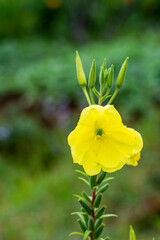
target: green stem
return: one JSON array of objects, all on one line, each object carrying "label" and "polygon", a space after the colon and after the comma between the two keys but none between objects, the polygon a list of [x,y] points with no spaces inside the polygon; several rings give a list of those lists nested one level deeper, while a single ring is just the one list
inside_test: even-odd
[{"label": "green stem", "polygon": [[119,89],[117,87],[114,93],[108,103],[108,105],[111,104],[117,94]]},{"label": "green stem", "polygon": [[[94,221],[94,224],[96,222],[95,213],[93,206],[96,196],[96,191],[94,190],[92,190],[92,196],[91,205],[92,215],[91,215]],[[94,240],[94,232],[95,231],[91,232],[90,236],[90,240]],[[96,181],[97,176],[96,174],[95,179]]]},{"label": "green stem", "polygon": [[102,104],[102,100],[103,90],[101,85],[100,90],[100,95],[98,104],[101,105]]},{"label": "green stem", "polygon": [[88,94],[85,87],[83,88],[82,88],[86,98],[89,105],[92,105]]},{"label": "green stem", "polygon": [[93,95],[92,89],[90,87],[90,95],[92,103],[95,104],[94,98]]}]

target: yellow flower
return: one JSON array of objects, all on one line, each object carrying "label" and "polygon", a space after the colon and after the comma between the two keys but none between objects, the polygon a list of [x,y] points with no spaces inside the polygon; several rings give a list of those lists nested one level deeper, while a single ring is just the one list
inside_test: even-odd
[{"label": "yellow flower", "polygon": [[143,146],[143,141],[141,135],[136,131],[123,125],[121,117],[116,109],[112,105],[108,105],[104,107],[97,105],[93,105],[83,109],[77,127],[72,131],[68,137],[68,142],[71,148],[71,151],[74,163],[82,165],[85,171],[89,175],[95,175],[99,173],[102,169],[106,172],[113,172],[118,170],[122,168],[125,164],[129,164],[134,166],[137,165],[138,158],[141,150]]}]

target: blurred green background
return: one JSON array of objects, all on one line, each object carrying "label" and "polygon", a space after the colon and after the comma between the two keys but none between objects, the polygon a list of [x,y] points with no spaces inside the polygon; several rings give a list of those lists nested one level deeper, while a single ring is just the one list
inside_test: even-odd
[{"label": "blurred green background", "polygon": [[80,112],[88,104],[77,82],[75,68],[75,50],[78,50],[83,61],[85,72],[88,76],[92,59],[96,58],[97,68],[97,74],[105,56],[108,64],[115,64],[115,74],[117,74],[122,63],[126,57],[130,57],[125,84],[115,100],[114,104],[121,114],[125,124],[140,131],[144,140],[144,146],[139,166],[135,168],[126,166],[121,170],[110,175],[116,177],[105,196],[104,202],[107,206],[107,212],[119,214],[119,218],[106,220],[105,233],[110,236],[112,240],[128,239],[129,225],[132,224],[139,240],[149,240],[153,237],[160,240],[160,161],[159,141],[160,135],[160,6],[159,0],[43,0],[0,0],[0,240],[59,240],[80,239],[76,236],[68,237],[70,232],[79,230],[75,217],[69,214],[78,209],[78,205],[72,194],[78,194],[87,187],[77,180],[77,175],[74,170],[79,166],[73,165],[67,141],[68,134],[76,125]]}]

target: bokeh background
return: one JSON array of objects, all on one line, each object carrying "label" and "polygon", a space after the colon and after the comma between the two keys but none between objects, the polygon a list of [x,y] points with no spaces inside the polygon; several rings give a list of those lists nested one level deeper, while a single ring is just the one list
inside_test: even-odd
[{"label": "bokeh background", "polygon": [[128,239],[129,225],[132,224],[139,240],[149,240],[153,237],[160,240],[160,149],[159,140],[160,134],[160,0],[32,0],[0,0],[0,240],[59,240],[80,239],[75,236],[69,237],[70,232],[79,230],[75,216],[70,216],[70,213],[78,209],[78,204],[71,194],[78,193],[87,188],[84,184],[79,182],[75,170],[78,166],[73,165],[67,141],[67,136],[76,125],[81,109],[88,105],[76,79],[75,62],[75,50],[78,50],[82,59],[86,75],[88,76],[92,59],[96,58],[97,74],[105,56],[108,64],[114,63],[116,76],[124,59],[128,56],[130,57],[125,84],[115,100],[114,104],[121,114],[125,124],[140,131],[144,140],[144,146],[139,166],[135,168],[126,166],[120,171],[108,175],[116,177],[111,183],[111,187],[105,195],[104,202],[107,206],[107,212],[119,214],[119,218],[107,220],[105,231],[113,240]]}]

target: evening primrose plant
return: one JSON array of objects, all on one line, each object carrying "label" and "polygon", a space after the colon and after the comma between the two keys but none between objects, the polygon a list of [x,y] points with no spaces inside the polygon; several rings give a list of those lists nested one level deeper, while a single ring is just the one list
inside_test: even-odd
[{"label": "evening primrose plant", "polygon": [[[116,88],[113,94],[110,94],[114,79],[114,68],[113,63],[108,69],[106,66],[106,60],[105,58],[101,67],[100,66],[99,81],[99,90],[97,90],[95,86],[96,78],[96,65],[95,60],[93,60],[89,74],[88,83],[87,82],[79,54],[76,51],[76,62],[77,78],[87,100],[89,106],[82,110],[77,126],[68,136],[68,141],[71,151],[73,162],[83,166],[84,171],[76,170],[82,176],[78,178],[85,182],[91,189],[89,196],[86,192],[82,192],[82,196],[76,195],[82,210],[72,213],[74,215],[78,215],[78,222],[80,226],[81,232],[73,232],[71,235],[77,234],[82,236],[83,240],[89,239],[92,240],[110,240],[108,236],[104,238],[101,237],[104,227],[103,218],[116,217],[118,216],[114,214],[105,214],[105,205],[100,206],[103,194],[109,187],[109,181],[114,178],[106,176],[106,174],[114,172],[122,168],[126,164],[134,166],[137,166],[140,158],[140,153],[143,146],[143,141],[140,133],[133,129],[125,126],[122,122],[121,116],[112,104],[114,99],[124,82],[128,61],[127,57],[121,68],[116,81]],[[130,240],[134,240],[136,239],[134,231],[132,227],[130,227]],[[102,103],[108,101],[109,102],[102,107]]]}]

